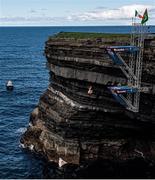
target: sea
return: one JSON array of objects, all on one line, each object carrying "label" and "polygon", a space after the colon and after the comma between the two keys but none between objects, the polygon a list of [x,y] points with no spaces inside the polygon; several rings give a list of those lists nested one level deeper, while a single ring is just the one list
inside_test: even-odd
[{"label": "sea", "polygon": [[[128,26],[96,26],[76,27],[71,27],[0,27],[0,178],[12,178],[10,179],[19,178],[46,178],[45,174],[47,167],[46,161],[31,152],[25,150],[21,147],[20,142],[21,135],[25,132],[29,122],[29,118],[30,114],[37,104],[40,97],[46,89],[48,85],[49,75],[46,66],[46,60],[44,56],[44,51],[45,43],[48,39],[48,37],[59,32],[92,32],[115,33],[130,33],[132,27]],[[9,80],[13,81],[14,87],[14,91],[6,91],[6,82]],[[155,26],[149,26],[149,32],[155,33]]]}]

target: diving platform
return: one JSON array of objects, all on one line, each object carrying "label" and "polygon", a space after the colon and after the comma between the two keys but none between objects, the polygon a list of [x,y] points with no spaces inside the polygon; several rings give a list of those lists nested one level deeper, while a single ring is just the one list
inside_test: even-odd
[{"label": "diving platform", "polygon": [[106,49],[111,50],[115,52],[126,52],[133,53],[139,51],[139,48],[136,46],[131,46],[133,45],[129,46],[110,46]]},{"label": "diving platform", "polygon": [[[116,65],[121,69],[127,80],[127,84],[124,86],[108,86],[108,88],[117,102],[124,106],[124,107],[130,111],[135,112],[139,112],[140,94],[144,89],[147,89],[145,87],[141,87],[142,68],[142,64],[143,58],[145,30],[144,25],[138,25],[136,28],[134,24],[133,29],[131,35],[131,45],[127,46],[110,46],[106,47],[107,54],[108,54],[110,58],[113,62]],[[123,57],[128,57],[128,59],[124,59]]]},{"label": "diving platform", "polygon": [[[113,87],[108,87],[108,88],[111,92],[114,98],[123,106],[127,109],[131,109],[130,110],[132,109],[132,111],[136,111],[136,108],[129,102],[127,98],[124,97],[127,96],[127,94],[132,94],[132,95],[138,92],[138,88],[131,87],[127,86],[111,86]],[[125,96],[123,96],[124,94]]]},{"label": "diving platform", "polygon": [[110,46],[106,48],[107,52],[109,56],[113,61],[116,65],[123,65],[127,66],[127,65],[123,59],[118,53],[118,52],[129,53],[135,53],[139,51],[139,48],[135,46]]},{"label": "diving platform", "polygon": [[132,94],[137,92],[139,90],[137,88],[126,86],[111,86],[113,87],[108,87],[112,93],[117,95],[120,94],[128,93]]}]

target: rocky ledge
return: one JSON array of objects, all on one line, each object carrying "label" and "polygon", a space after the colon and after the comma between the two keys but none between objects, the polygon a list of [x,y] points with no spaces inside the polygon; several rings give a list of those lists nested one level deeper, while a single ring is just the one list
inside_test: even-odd
[{"label": "rocky ledge", "polygon": [[[31,115],[28,130],[22,135],[21,142],[26,147],[34,150],[35,152],[43,154],[49,161],[60,163],[60,159],[69,164],[75,164],[79,165],[94,162],[100,160],[105,160],[119,162],[126,162],[137,158],[141,158],[147,161],[151,162],[155,160],[155,75],[155,38],[153,35],[148,37],[145,41],[145,47],[143,65],[143,70],[142,83],[152,88],[148,93],[141,93],[140,105],[140,109],[139,113],[133,113],[125,109],[115,100],[107,88],[107,84],[111,83],[114,84],[126,84],[126,78],[118,67],[113,64],[105,49],[106,45],[128,45],[129,41],[129,37],[124,35],[112,36],[88,39],[83,38],[81,39],[77,38],[61,37],[61,32],[58,36],[52,37],[46,42],[45,51],[50,78],[49,85],[47,89],[40,98],[38,106],[34,110]],[[88,90],[91,85],[93,92],[90,96]],[[125,58],[128,60],[128,54]]]}]

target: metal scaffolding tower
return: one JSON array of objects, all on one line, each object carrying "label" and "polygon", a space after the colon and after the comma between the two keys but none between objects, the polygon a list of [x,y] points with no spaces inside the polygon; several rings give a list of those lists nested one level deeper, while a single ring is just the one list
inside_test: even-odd
[{"label": "metal scaffolding tower", "polygon": [[[135,19],[133,19],[132,26],[131,39],[130,46],[113,46],[107,47],[107,51],[110,57],[116,65],[118,65],[127,78],[127,85],[125,86],[112,86],[108,87],[117,101],[121,104],[127,109],[133,112],[139,112],[140,94],[140,92],[144,91],[148,88],[143,88],[141,87],[142,67],[143,56],[144,46],[144,42],[146,31],[146,26],[135,22]],[[123,59],[124,58],[120,55],[128,52],[129,56],[129,57],[128,61]]]}]

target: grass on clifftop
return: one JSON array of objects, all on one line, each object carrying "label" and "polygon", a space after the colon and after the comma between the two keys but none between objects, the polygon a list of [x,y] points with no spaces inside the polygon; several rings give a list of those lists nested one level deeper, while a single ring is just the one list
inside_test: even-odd
[{"label": "grass on clifftop", "polygon": [[67,38],[82,39],[89,39],[104,38],[128,38],[131,36],[128,34],[118,34],[102,33],[95,33],[79,32],[61,32],[57,34],[52,37],[49,38]]}]

